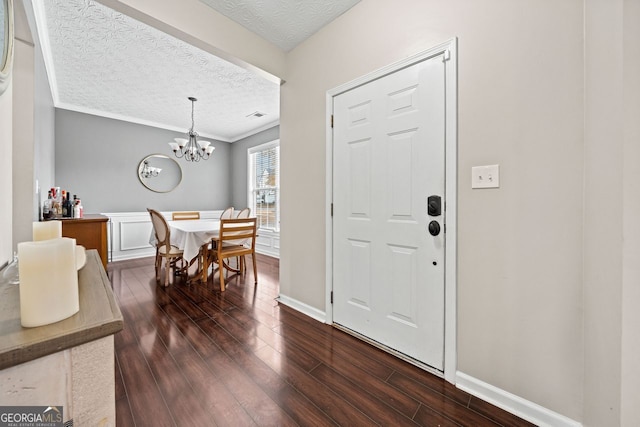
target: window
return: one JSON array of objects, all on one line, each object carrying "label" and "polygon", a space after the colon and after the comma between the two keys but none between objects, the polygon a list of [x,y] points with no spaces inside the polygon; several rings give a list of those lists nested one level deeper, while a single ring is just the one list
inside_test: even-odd
[{"label": "window", "polygon": [[248,149],[249,191],[249,206],[257,219],[259,228],[279,231],[280,212],[279,203],[279,139],[271,142]]}]

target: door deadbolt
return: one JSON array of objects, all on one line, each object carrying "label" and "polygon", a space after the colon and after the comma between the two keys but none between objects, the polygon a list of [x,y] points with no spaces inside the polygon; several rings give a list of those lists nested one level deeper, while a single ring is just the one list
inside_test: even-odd
[{"label": "door deadbolt", "polygon": [[427,211],[429,216],[440,216],[441,214],[441,197],[436,195],[433,195],[428,197],[427,204]]},{"label": "door deadbolt", "polygon": [[435,236],[439,235],[441,228],[438,222],[436,221],[431,221],[428,226],[429,233],[433,236]]}]

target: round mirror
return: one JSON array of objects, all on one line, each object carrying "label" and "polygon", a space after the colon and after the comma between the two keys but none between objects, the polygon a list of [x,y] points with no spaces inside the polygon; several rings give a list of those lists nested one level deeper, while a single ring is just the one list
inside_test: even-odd
[{"label": "round mirror", "polygon": [[142,184],[151,191],[162,193],[170,192],[178,186],[182,179],[182,171],[180,165],[173,159],[165,155],[159,154],[154,154],[146,157],[141,161],[138,167],[138,176]]},{"label": "round mirror", "polygon": [[12,67],[13,49],[13,5],[12,0],[0,0],[0,95],[4,92],[7,87],[10,76],[10,72]]}]

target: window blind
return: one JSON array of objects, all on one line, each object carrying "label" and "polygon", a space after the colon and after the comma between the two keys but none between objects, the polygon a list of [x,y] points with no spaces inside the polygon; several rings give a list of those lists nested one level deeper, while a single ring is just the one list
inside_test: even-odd
[{"label": "window blind", "polygon": [[279,145],[268,144],[265,148],[256,147],[257,149],[250,151],[251,184],[251,190],[250,199],[252,202],[252,209],[258,221],[258,228],[277,230],[279,229]]}]

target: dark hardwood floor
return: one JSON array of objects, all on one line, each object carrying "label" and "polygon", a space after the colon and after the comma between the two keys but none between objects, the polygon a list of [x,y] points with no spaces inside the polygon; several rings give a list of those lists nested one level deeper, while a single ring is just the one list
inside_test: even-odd
[{"label": "dark hardwood floor", "polygon": [[259,282],[254,287],[252,269],[248,266],[246,276],[230,275],[227,292],[220,292],[218,279],[205,285],[176,283],[166,288],[156,285],[152,258],[109,263],[108,273],[125,320],[124,330],[115,335],[116,363],[116,413],[118,426],[318,426],[332,425],[353,426],[383,425],[394,426],[527,426],[531,424],[457,389],[445,381],[415,367],[327,325],[320,323],[276,302],[279,283],[279,261],[273,258],[258,256]]}]

